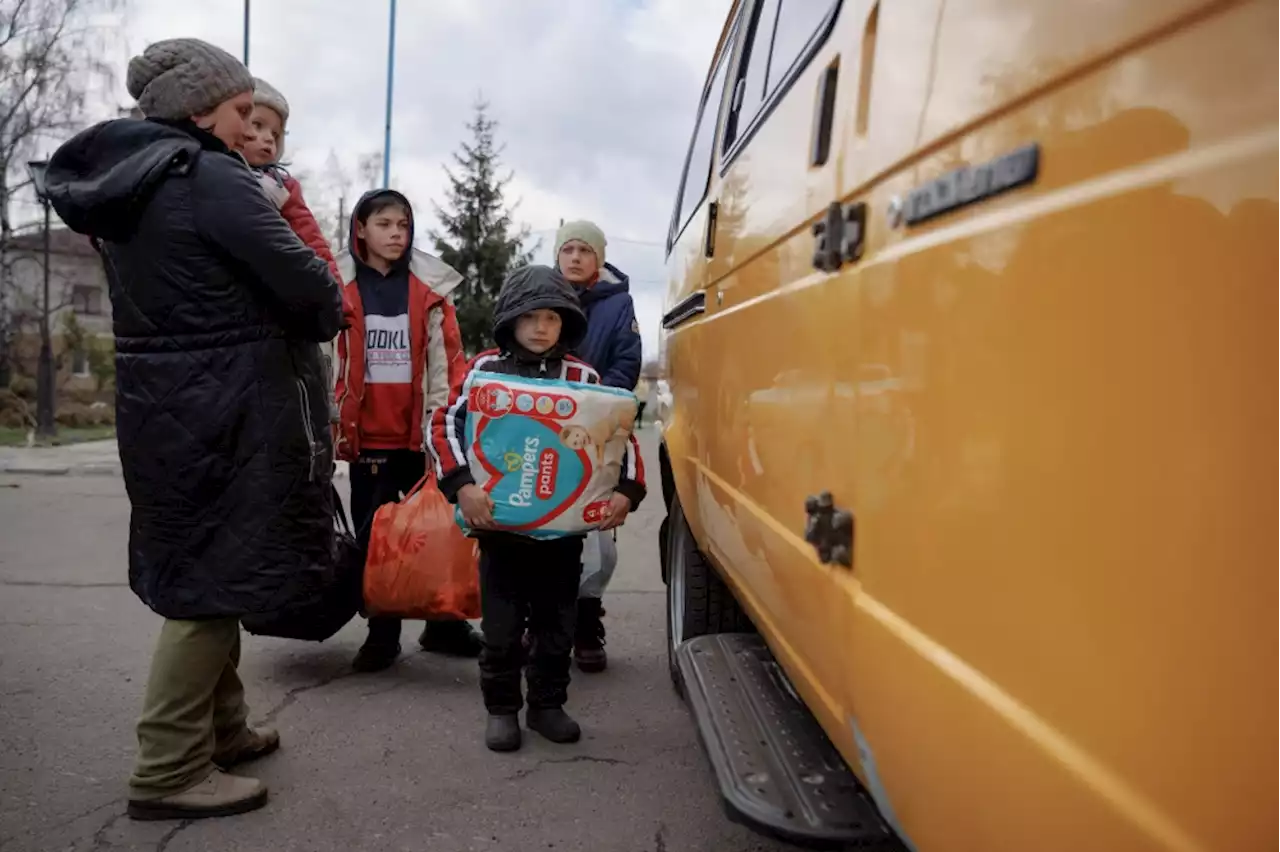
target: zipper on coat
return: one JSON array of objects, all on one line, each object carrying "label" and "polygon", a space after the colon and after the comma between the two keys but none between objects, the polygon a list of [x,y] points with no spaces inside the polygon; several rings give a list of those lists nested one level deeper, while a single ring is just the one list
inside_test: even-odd
[{"label": "zipper on coat", "polygon": [[299,392],[303,428],[307,439],[309,459],[308,482],[314,482],[316,475],[316,464],[321,451],[315,435],[314,427],[311,421],[312,416],[309,395],[305,382],[300,378],[295,379]]}]

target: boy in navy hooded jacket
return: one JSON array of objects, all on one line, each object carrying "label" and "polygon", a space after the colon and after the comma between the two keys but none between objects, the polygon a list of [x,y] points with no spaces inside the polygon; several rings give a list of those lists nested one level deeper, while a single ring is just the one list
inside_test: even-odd
[{"label": "boy in navy hooded jacket", "polygon": [[[597,370],[603,385],[634,390],[639,382],[642,359],[642,342],[627,276],[606,261],[606,239],[601,229],[589,220],[564,223],[557,232],[555,243],[556,265],[562,274],[576,289],[587,320],[586,336],[573,353]],[[585,571],[580,589],[573,658],[582,672],[602,672],[607,664],[604,643],[602,595],[616,567],[617,553],[614,537],[597,533],[588,536],[584,561],[599,559],[599,571]]]}]

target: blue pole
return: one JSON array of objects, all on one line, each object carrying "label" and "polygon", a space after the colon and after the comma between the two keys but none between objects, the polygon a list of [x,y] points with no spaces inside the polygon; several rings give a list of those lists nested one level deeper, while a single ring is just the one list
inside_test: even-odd
[{"label": "blue pole", "polygon": [[390,187],[391,138],[393,97],[393,88],[395,61],[396,0],[390,0],[390,15],[387,78],[386,111],[383,166],[383,187]]}]

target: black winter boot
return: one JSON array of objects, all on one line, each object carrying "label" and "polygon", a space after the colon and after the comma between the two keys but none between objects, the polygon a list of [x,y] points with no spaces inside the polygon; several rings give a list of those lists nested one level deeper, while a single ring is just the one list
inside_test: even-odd
[{"label": "black winter boot", "polygon": [[482,647],[481,638],[467,621],[427,621],[419,640],[420,647],[426,651],[467,658],[475,658],[480,655]]},{"label": "black winter boot", "polygon": [[508,752],[518,750],[522,743],[522,735],[517,714],[491,714],[488,718],[485,735],[485,745],[491,750],[497,752]]},{"label": "black winter boot", "polygon": [[385,670],[394,664],[401,652],[401,648],[398,644],[386,645],[366,642],[359,650],[351,665],[355,671],[363,673],[371,673]]},{"label": "black winter boot", "polygon": [[605,641],[605,630],[601,619],[605,612],[599,598],[580,598],[577,603],[577,616],[574,640],[574,660],[580,670],[585,673],[596,673],[604,671],[607,666],[607,656],[604,649]]},{"label": "black winter boot", "polygon": [[581,737],[581,726],[561,708],[529,708],[526,717],[526,726],[554,743],[576,743]]},{"label": "black winter boot", "polygon": [[352,664],[354,671],[368,673],[380,671],[390,667],[402,652],[399,640],[401,629],[401,620],[394,618],[375,618],[369,618],[369,631],[365,642],[358,652]]}]

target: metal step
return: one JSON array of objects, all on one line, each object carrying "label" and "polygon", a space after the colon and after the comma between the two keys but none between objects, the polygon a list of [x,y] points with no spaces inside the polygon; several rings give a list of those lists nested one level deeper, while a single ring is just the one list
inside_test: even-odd
[{"label": "metal step", "polygon": [[792,843],[809,846],[895,850],[903,849],[864,789],[793,690],[761,637],[755,634],[729,633],[698,637],[682,643],[676,654],[688,702],[720,786],[722,800],[730,818],[758,831]]}]

